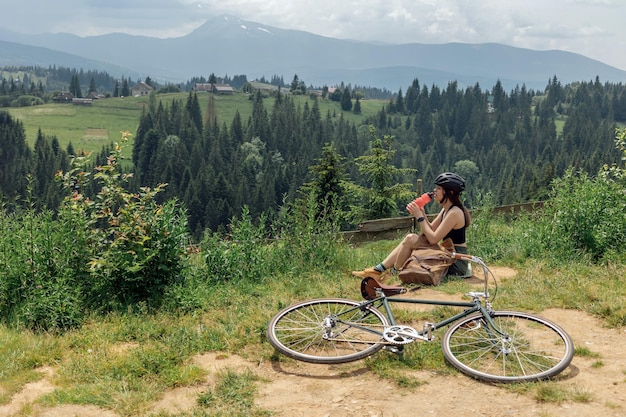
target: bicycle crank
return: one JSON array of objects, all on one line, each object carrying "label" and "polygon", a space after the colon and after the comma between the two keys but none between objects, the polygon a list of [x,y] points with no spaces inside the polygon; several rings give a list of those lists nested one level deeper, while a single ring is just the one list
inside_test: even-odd
[{"label": "bicycle crank", "polygon": [[407,344],[412,342],[416,339],[425,340],[424,336],[422,336],[414,329],[408,326],[395,325],[385,328],[383,332],[383,338],[387,341],[394,344]]}]

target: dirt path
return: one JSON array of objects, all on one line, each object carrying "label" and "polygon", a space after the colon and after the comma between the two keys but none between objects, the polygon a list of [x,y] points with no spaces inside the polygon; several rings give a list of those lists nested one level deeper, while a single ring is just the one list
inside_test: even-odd
[{"label": "dirt path", "polygon": [[[556,386],[587,397],[587,402],[540,403],[527,394],[518,394],[509,389],[479,382],[462,375],[439,375],[424,371],[415,371],[414,376],[425,383],[415,388],[399,389],[391,382],[379,379],[360,362],[341,365],[314,365],[291,361],[284,363],[251,363],[237,356],[214,353],[207,353],[194,358],[196,364],[206,369],[209,374],[205,385],[174,389],[153,405],[150,413],[164,411],[172,413],[190,411],[196,406],[197,395],[213,384],[215,375],[223,369],[240,370],[248,369],[263,379],[258,384],[257,405],[282,417],[332,417],[355,416],[384,417],[416,415],[439,416],[466,415],[492,417],[556,416],[561,417],[620,417],[626,414],[626,329],[604,329],[600,321],[582,312],[552,309],[544,311],[541,315],[558,323],[568,331],[577,346],[584,346],[600,356],[594,358],[575,356],[571,365],[559,378]],[[40,396],[55,389],[49,381],[54,369],[42,369],[42,379],[28,385],[6,405],[0,407],[0,416],[11,416],[21,412],[25,407],[30,407],[32,416],[47,417],[118,417],[115,413],[92,406],[70,406],[43,408],[32,403]],[[421,295],[436,296],[436,291],[420,289]],[[509,271],[500,269],[496,275],[500,277],[507,275]]]}]

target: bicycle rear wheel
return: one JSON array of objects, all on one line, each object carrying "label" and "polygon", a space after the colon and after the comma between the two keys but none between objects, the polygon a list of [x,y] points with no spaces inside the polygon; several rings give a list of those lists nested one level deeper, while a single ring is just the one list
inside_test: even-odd
[{"label": "bicycle rear wheel", "polygon": [[350,300],[338,299],[318,299],[303,302],[283,309],[272,318],[268,325],[267,335],[270,343],[281,353],[294,359],[306,362],[322,364],[333,364],[353,361],[365,358],[381,349],[383,327],[388,325],[388,320],[382,313],[372,306],[359,307],[362,303]]},{"label": "bicycle rear wheel", "polygon": [[570,363],[574,354],[574,345],[569,335],[555,323],[535,315],[520,312],[506,311],[496,311],[491,314],[496,329],[488,325],[481,313],[471,315],[454,323],[445,333],[442,342],[442,350],[447,361],[464,373],[479,380],[494,382],[515,382],[543,380],[562,372]]}]

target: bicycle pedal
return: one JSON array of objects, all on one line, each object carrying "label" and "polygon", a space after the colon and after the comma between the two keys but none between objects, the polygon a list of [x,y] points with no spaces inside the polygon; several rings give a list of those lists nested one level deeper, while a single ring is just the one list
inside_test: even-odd
[{"label": "bicycle pedal", "polygon": [[386,350],[390,352],[390,353],[399,354],[399,355],[403,353],[403,348],[398,346],[386,345],[385,347],[384,345],[384,350]]}]

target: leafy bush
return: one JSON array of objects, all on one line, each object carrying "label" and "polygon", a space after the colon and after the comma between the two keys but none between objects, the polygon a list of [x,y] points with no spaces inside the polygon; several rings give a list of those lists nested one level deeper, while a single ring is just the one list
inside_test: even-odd
[{"label": "leafy bush", "polygon": [[90,308],[109,309],[145,301],[158,303],[167,286],[182,278],[187,258],[188,234],[186,212],[173,200],[160,204],[156,202],[156,195],[166,186],[162,185],[154,189],[143,188],[137,193],[128,192],[122,185],[131,175],[120,173],[117,164],[121,156],[121,147],[116,145],[105,166],[97,167],[93,180],[101,182],[101,189],[94,202],[80,192],[91,180],[91,173],[84,171],[89,161],[83,157],[75,159],[71,170],[58,176],[69,195],[63,200],[56,219],[51,213],[37,213],[32,209],[16,213],[0,212],[0,313],[7,321],[35,329],[53,330],[70,328],[80,324]]},{"label": "leafy bush", "polygon": [[563,178],[555,181],[553,195],[548,204],[545,211],[546,233],[545,237],[546,249],[552,247],[565,254],[575,255],[586,253],[596,260],[600,259],[604,254],[623,248],[626,243],[626,196],[624,188],[617,182],[604,176],[593,178],[582,172],[577,174],[572,171],[568,171]]},{"label": "leafy bush", "polygon": [[[94,179],[101,182],[101,188],[94,202],[79,192],[91,178],[83,169],[87,161],[76,159],[71,170],[60,177],[65,187],[72,194],[64,200],[60,217],[70,219],[85,217],[90,231],[90,244],[94,255],[89,261],[89,271],[93,282],[88,291],[93,306],[112,307],[144,301],[158,302],[165,287],[180,278],[185,265],[184,258],[189,241],[186,213],[174,200],[159,205],[155,197],[166,186],[162,184],[154,189],[142,188],[136,193],[129,192],[123,186],[132,175],[120,173],[118,162],[122,155],[121,147],[116,143],[106,165],[97,167]],[[126,141],[130,134],[124,132],[122,140]]]},{"label": "leafy bush", "polygon": [[46,103],[40,98],[36,96],[28,95],[21,95],[11,102],[11,107],[25,107],[44,104]]}]

